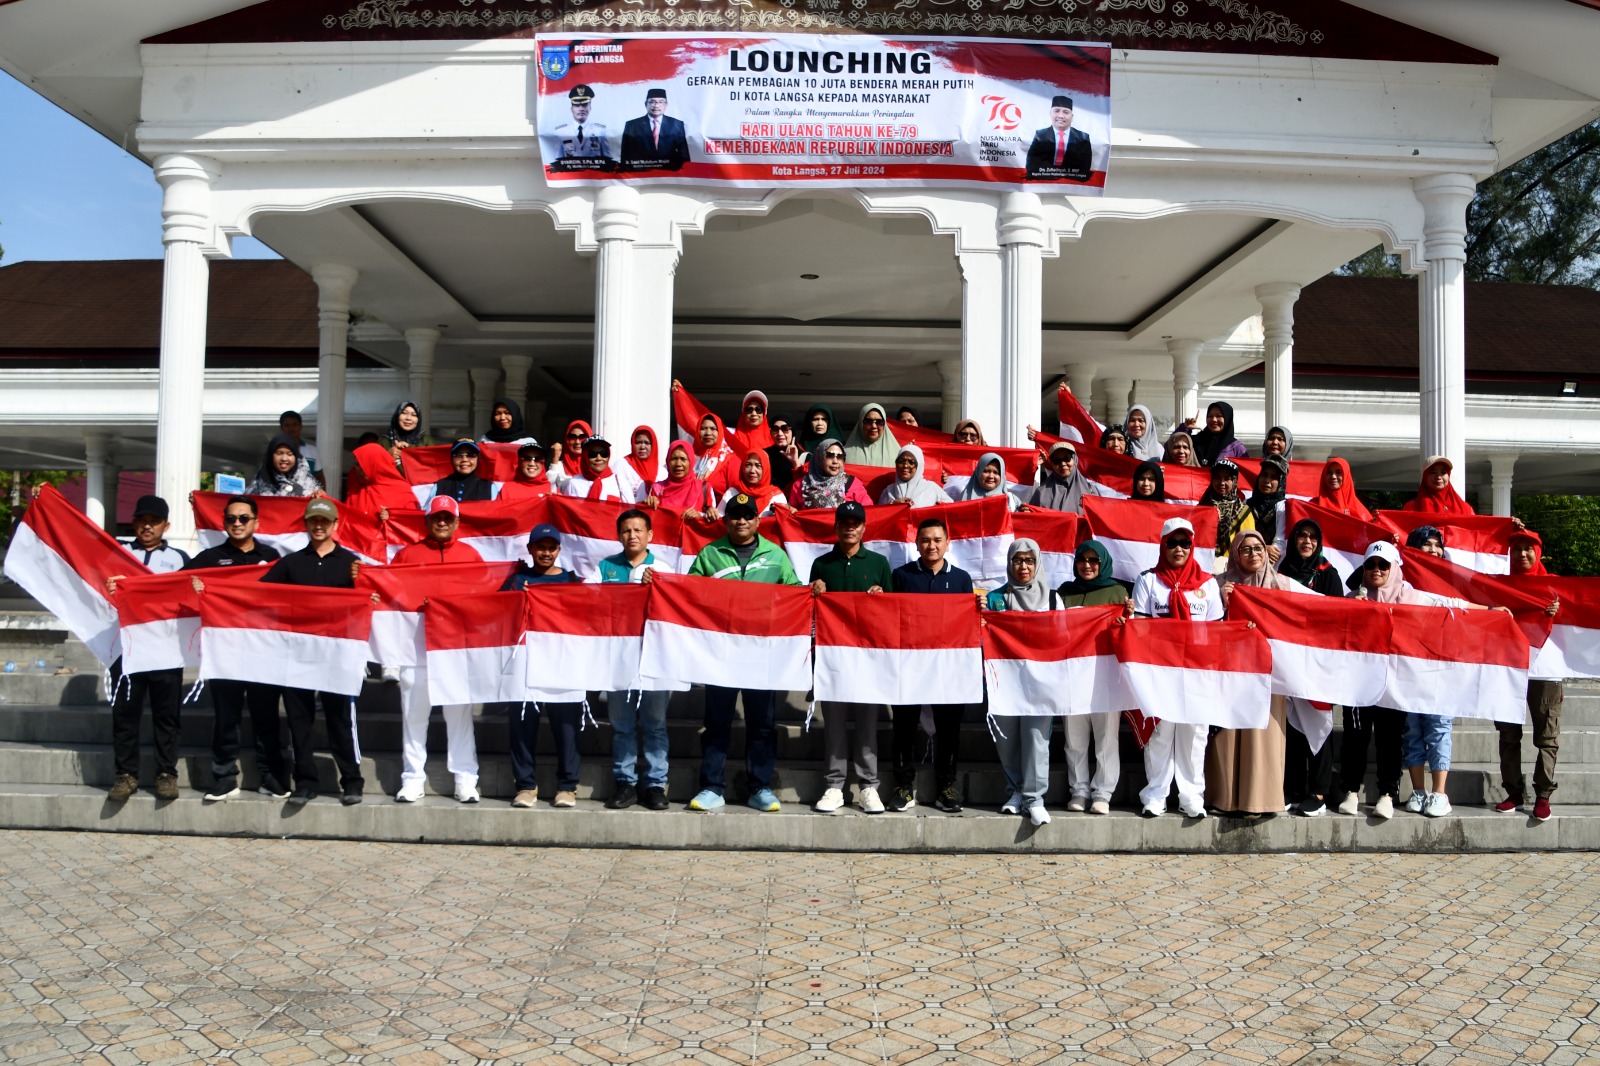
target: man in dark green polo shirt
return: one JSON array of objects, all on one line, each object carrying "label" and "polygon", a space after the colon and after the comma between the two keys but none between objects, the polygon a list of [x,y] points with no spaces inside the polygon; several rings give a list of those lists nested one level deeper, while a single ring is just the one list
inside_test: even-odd
[{"label": "man in dark green polo shirt", "polygon": [[[858,783],[858,806],[865,813],[882,813],[885,808],[878,793],[877,742],[879,706],[859,703],[831,703],[823,708],[826,757],[825,792],[813,809],[828,814],[845,806],[844,791],[848,762],[853,764]],[[859,502],[847,501],[836,509],[835,525],[837,540],[835,547],[812,562],[810,582],[814,595],[836,592],[882,593],[891,587],[891,567],[886,557],[864,548],[865,510]],[[855,737],[853,752],[849,740],[849,726],[853,721]]]}]

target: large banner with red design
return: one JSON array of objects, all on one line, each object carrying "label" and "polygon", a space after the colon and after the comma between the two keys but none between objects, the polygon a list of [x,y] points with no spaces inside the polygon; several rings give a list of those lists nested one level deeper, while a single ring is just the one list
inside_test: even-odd
[{"label": "large banner with red design", "polygon": [[1084,195],[1100,195],[1105,182],[1111,130],[1109,45],[984,39],[831,35],[653,34],[607,36],[539,35],[537,125],[546,179],[553,185],[659,182],[757,187],[802,186],[822,187],[987,185],[1056,186]]}]

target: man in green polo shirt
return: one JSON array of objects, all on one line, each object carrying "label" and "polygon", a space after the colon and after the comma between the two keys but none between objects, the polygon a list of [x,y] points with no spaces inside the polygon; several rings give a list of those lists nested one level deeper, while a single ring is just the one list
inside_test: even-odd
[{"label": "man in green polo shirt", "polygon": [[[848,762],[852,763],[858,782],[858,805],[864,813],[883,813],[884,806],[878,793],[877,742],[879,706],[861,703],[829,703],[823,710],[826,755],[825,792],[813,809],[828,814],[845,806],[844,791]],[[835,525],[837,540],[835,547],[812,562],[809,581],[814,595],[836,592],[884,593],[892,585],[891,568],[887,557],[864,548],[865,510],[859,502],[847,501],[836,508]],[[849,743],[849,724],[854,723],[854,750]]]}]

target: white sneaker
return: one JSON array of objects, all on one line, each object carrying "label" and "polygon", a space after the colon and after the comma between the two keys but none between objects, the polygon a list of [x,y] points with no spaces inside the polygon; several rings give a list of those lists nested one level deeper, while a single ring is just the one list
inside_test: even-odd
[{"label": "white sneaker", "polygon": [[813,806],[813,810],[820,813],[833,813],[845,805],[844,795],[841,788],[826,788],[823,795]]},{"label": "white sneaker", "polygon": [[457,779],[455,791],[455,799],[464,804],[470,804],[479,802],[481,797],[476,782]]},{"label": "white sneaker", "polygon": [[1348,792],[1339,805],[1337,809],[1340,814],[1351,815],[1356,815],[1359,811],[1359,795],[1354,792]]},{"label": "white sneaker", "polygon": [[1430,795],[1421,790],[1413,789],[1405,804],[1405,810],[1410,813],[1423,814]]},{"label": "white sneaker", "polygon": [[860,810],[865,813],[872,814],[884,813],[885,808],[877,789],[871,786],[858,788],[857,803]]},{"label": "white sneaker", "polygon": [[400,679],[399,669],[393,667],[383,666],[380,671],[380,680],[386,683],[398,683]]},{"label": "white sneaker", "polygon": [[1096,799],[1090,804],[1089,813],[1096,815],[1109,815],[1109,805],[1108,801],[1101,799]]},{"label": "white sneaker", "polygon": [[1373,811],[1374,816],[1386,820],[1392,818],[1395,813],[1393,799],[1389,795],[1385,794],[1374,804]]},{"label": "white sneaker", "polygon": [[1089,801],[1087,796],[1083,795],[1075,795],[1070,798],[1066,808],[1070,812],[1081,813],[1086,810]]},{"label": "white sneaker", "polygon": [[425,788],[423,782],[410,782],[402,785],[401,789],[395,796],[395,801],[401,803],[414,803],[419,802],[423,799]]},{"label": "white sneaker", "polygon": [[1005,803],[999,809],[999,814],[1016,815],[1021,814],[1023,801],[1021,794],[1017,792],[1013,792]]},{"label": "white sneaker", "polygon": [[1297,813],[1304,817],[1311,818],[1317,818],[1325,816],[1329,810],[1323,801],[1311,800],[1298,805]]},{"label": "white sneaker", "polygon": [[1166,809],[1165,803],[1152,803],[1142,807],[1142,814],[1147,817],[1156,818],[1164,816]]},{"label": "white sneaker", "polygon": [[1180,811],[1185,817],[1195,819],[1203,819],[1207,817],[1207,813],[1203,805],[1197,805],[1193,807],[1186,807],[1180,803]]},{"label": "white sneaker", "polygon": [[1049,813],[1043,805],[1036,805],[1028,808],[1027,814],[1033,826],[1038,827],[1049,823],[1051,820]]},{"label": "white sneaker", "polygon": [[1422,812],[1425,816],[1437,818],[1451,813],[1452,807],[1447,796],[1443,793],[1430,793]]}]

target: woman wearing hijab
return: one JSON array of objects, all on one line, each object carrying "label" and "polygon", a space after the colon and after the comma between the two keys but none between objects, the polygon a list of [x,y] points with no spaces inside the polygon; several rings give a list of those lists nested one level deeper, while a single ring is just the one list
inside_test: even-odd
[{"label": "woman wearing hijab", "polygon": [[659,462],[657,438],[652,428],[647,425],[636,426],[630,436],[630,450],[625,460],[629,468],[636,474],[639,481],[646,486],[653,486],[659,478]]},{"label": "woman wearing hijab", "polygon": [[277,434],[268,442],[261,465],[247,491],[248,495],[262,496],[308,497],[322,494],[322,489],[302,455],[298,443],[289,434]]},{"label": "woman wearing hijab", "polygon": [[1476,512],[1467,501],[1463,499],[1451,483],[1453,465],[1450,459],[1444,456],[1433,456],[1425,460],[1417,496],[1404,504],[1403,510],[1419,512],[1464,515],[1472,515]]},{"label": "woman wearing hijab", "polygon": [[393,457],[397,468],[404,472],[400,462],[401,451],[409,447],[423,446],[434,442],[423,430],[421,423],[420,407],[409,399],[398,405],[392,416],[382,441]]},{"label": "woman wearing hijab", "polygon": [[580,476],[570,479],[563,488],[563,495],[594,501],[612,500],[633,504],[644,495],[644,488],[625,466],[615,469],[611,466],[611,443],[602,437],[594,436],[585,441],[583,448],[583,470]]},{"label": "woman wearing hijab", "polygon": [[501,490],[496,499],[500,501],[514,501],[536,499],[550,494],[554,491],[547,471],[545,453],[542,447],[536,444],[524,444],[519,447],[517,470],[513,480],[501,483]]},{"label": "woman wearing hijab", "polygon": [[1118,454],[1127,454],[1128,444],[1125,428],[1117,423],[1109,426],[1102,432],[1099,443],[1099,448]]},{"label": "woman wearing hijab", "polygon": [[1202,466],[1210,466],[1222,459],[1242,458],[1246,456],[1247,450],[1243,444],[1237,440],[1234,429],[1234,414],[1232,405],[1219,401],[1210,404],[1207,409],[1206,428],[1194,433],[1193,442],[1198,464]]},{"label": "woman wearing hijab", "polygon": [[830,406],[826,404],[813,404],[807,411],[798,436],[799,448],[802,454],[811,454],[824,439],[839,436],[835,430],[836,418]]},{"label": "woman wearing hijab", "polygon": [[1186,430],[1178,429],[1167,439],[1161,461],[1171,464],[1197,468],[1201,465],[1196,456],[1192,437]]},{"label": "woman wearing hijab", "polygon": [[489,428],[482,437],[480,442],[485,443],[516,444],[538,443],[526,430],[523,415],[518,404],[510,398],[502,397],[495,400],[491,415]]},{"label": "woman wearing hijab", "polygon": [[573,420],[566,426],[561,444],[551,446],[558,452],[558,461],[549,471],[551,481],[557,490],[563,490],[568,480],[582,475],[582,445],[594,432],[590,424],[582,420]]},{"label": "woman wearing hijab", "polygon": [[921,448],[914,443],[902,446],[895,459],[896,479],[882,491],[878,501],[881,505],[903,503],[913,507],[921,507],[954,502],[942,487],[924,479],[925,459]]},{"label": "woman wearing hijab", "polygon": [[887,428],[888,418],[884,407],[877,403],[868,403],[862,407],[857,424],[845,442],[846,462],[857,465],[877,467],[889,467],[893,465],[900,446]]},{"label": "woman wearing hijab", "polygon": [[1241,532],[1254,529],[1254,515],[1238,487],[1239,468],[1229,459],[1221,459],[1210,469],[1210,484],[1199,501],[1201,506],[1212,506],[1218,511],[1218,528],[1216,546],[1216,558],[1220,562],[1225,560],[1235,537]]},{"label": "woman wearing hijab", "polygon": [[739,480],[725,491],[718,504],[718,512],[725,512],[728,503],[733,497],[742,493],[750,497],[754,502],[758,517],[774,513],[776,507],[789,508],[781,492],[771,483],[769,459],[764,449],[753,449],[748,452],[740,465]]},{"label": "woman wearing hijab", "polygon": [[1343,458],[1330,458],[1325,465],[1322,473],[1318,495],[1309,502],[1367,522],[1375,521],[1373,515],[1357,497],[1353,480],[1348,463]]},{"label": "woman wearing hijab", "polygon": [[[1070,797],[1067,809],[1074,812],[1087,810],[1094,815],[1109,814],[1109,802],[1120,780],[1119,736],[1121,712],[1113,711],[1095,714],[1067,716],[1065,722],[1065,746]],[[1127,586],[1115,579],[1111,554],[1101,542],[1091,539],[1078,545],[1073,562],[1074,578],[1060,585],[1055,592],[1057,604],[1068,609],[1090,606],[1124,604],[1128,598]],[[1092,778],[1088,762],[1092,743],[1095,766]]]},{"label": "woman wearing hijab", "polygon": [[669,445],[665,462],[667,477],[654,483],[647,501],[649,505],[687,517],[695,517],[713,510],[709,487],[693,475],[693,467],[687,443],[680,441],[674,441]]},{"label": "woman wearing hijab", "polygon": [[1150,459],[1142,462],[1136,469],[1132,479],[1131,499],[1160,503],[1166,502],[1164,490],[1164,473],[1161,462],[1155,459]]},{"label": "woman wearing hijab", "polygon": [[1288,473],[1288,461],[1274,455],[1268,455],[1261,460],[1255,487],[1249,499],[1249,505],[1254,521],[1254,529],[1261,534],[1269,549],[1269,561],[1275,566],[1280,557],[1279,549],[1275,547],[1280,520],[1286,499],[1286,488]]},{"label": "woman wearing hijab", "polygon": [[1285,427],[1273,426],[1268,431],[1262,446],[1262,457],[1277,456],[1287,462],[1292,459],[1292,453],[1294,445],[1293,435]]},{"label": "woman wearing hijab", "polygon": [[789,504],[796,509],[803,510],[824,508],[833,510],[847,500],[853,500],[865,506],[871,506],[871,500],[860,480],[845,472],[845,449],[841,442],[833,438],[827,438],[820,442],[814,450],[804,476],[796,479],[789,492]]},{"label": "woman wearing hijab", "polygon": [[[1327,813],[1326,800],[1331,786],[1332,747],[1325,736],[1318,750],[1313,751],[1308,734],[1295,724],[1298,715],[1332,714],[1297,699],[1290,709],[1286,742],[1287,749],[1284,788],[1291,810],[1306,817],[1319,817]],[[1338,573],[1323,555],[1321,526],[1312,519],[1301,519],[1289,532],[1283,557],[1278,567],[1280,575],[1318,594],[1344,597],[1345,590]]]},{"label": "woman wearing hijab", "polygon": [[[1563,678],[1551,675],[1554,671],[1542,667],[1539,672],[1531,672],[1527,689],[1527,702],[1536,757],[1533,777],[1534,799],[1531,815],[1536,822],[1546,822],[1552,815],[1550,797],[1557,786],[1555,775],[1560,744],[1561,710],[1564,699]],[[1523,770],[1522,753],[1523,723],[1496,722],[1502,781],[1506,796],[1493,809],[1500,813],[1512,813],[1527,800],[1527,780]],[[1542,539],[1536,532],[1523,528],[1513,533],[1510,539],[1508,555],[1512,583],[1522,585],[1524,579],[1550,576],[1542,561]],[[1559,616],[1562,603],[1546,583],[1529,582],[1540,594],[1552,596],[1546,611],[1553,619]]]},{"label": "woman wearing hijab", "polygon": [[[1044,805],[1044,797],[1049,785],[1049,747],[1054,715],[1024,715],[1010,718],[995,725],[997,750],[1010,790],[1010,797],[999,811],[1004,814],[1026,814],[1034,826],[1048,824],[1050,817]],[[1040,578],[1039,564],[1041,553],[1036,542],[1028,538],[1016,538],[1007,549],[1008,583],[986,595],[987,609],[1042,612],[1052,609],[1053,594]]]},{"label": "woman wearing hijab", "polygon": [[[1207,797],[1210,806],[1221,811],[1251,815],[1275,814],[1285,810],[1284,775],[1286,756],[1286,702],[1283,696],[1271,696],[1269,722],[1263,729],[1220,729],[1212,736],[1206,760]],[[1311,590],[1272,569],[1267,552],[1267,542],[1257,530],[1238,532],[1230,546],[1228,567],[1222,576],[1220,588],[1225,608],[1235,588],[1242,586],[1277,589],[1311,595]]]},{"label": "woman wearing hijab", "polygon": [[1084,496],[1099,496],[1098,490],[1086,480],[1077,468],[1077,449],[1070,441],[1062,440],[1050,445],[1048,470],[1028,499],[1029,507],[1082,514]]},{"label": "woman wearing hijab", "polygon": [[764,450],[772,446],[773,440],[768,422],[769,403],[766,395],[758,390],[750,390],[742,401],[740,414],[730,435],[735,454],[742,456],[754,449]]},{"label": "woman wearing hijab", "polygon": [[1140,404],[1134,404],[1128,408],[1123,425],[1127,441],[1127,454],[1139,460],[1161,459],[1164,452],[1163,444],[1157,439],[1153,414],[1147,406]]},{"label": "woman wearing hijab", "polygon": [[697,478],[717,488],[717,474],[733,456],[732,449],[727,440],[724,424],[720,418],[712,413],[707,413],[701,419],[697,427],[693,447],[695,457],[694,473]]},{"label": "woman wearing hijab", "polygon": [[956,424],[952,433],[952,442],[959,444],[987,446],[980,425],[972,419],[963,419]]},{"label": "woman wearing hijab", "polygon": [[469,438],[463,438],[453,445],[450,452],[452,473],[434,483],[432,495],[449,497],[459,503],[492,500],[496,495],[496,484],[478,476],[477,471],[481,457],[479,446]]},{"label": "woman wearing hijab", "polygon": [[980,457],[970,478],[958,497],[959,501],[1004,496],[1008,502],[1008,510],[1016,511],[1018,504],[1015,496],[1006,491],[1005,473],[1003,460],[997,453],[987,452]]}]

